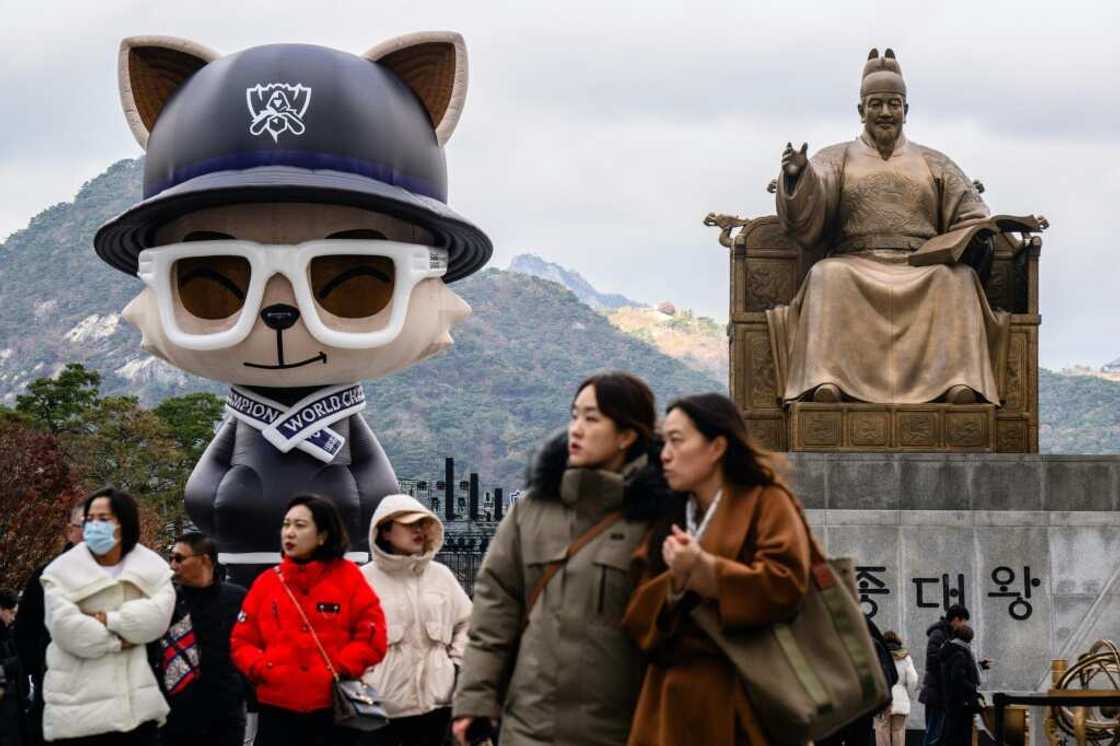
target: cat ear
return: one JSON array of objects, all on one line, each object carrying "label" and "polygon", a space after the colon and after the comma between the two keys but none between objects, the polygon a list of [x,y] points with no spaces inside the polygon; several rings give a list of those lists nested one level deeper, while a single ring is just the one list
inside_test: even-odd
[{"label": "cat ear", "polygon": [[416,94],[428,113],[440,147],[447,143],[458,122],[465,102],[468,84],[467,50],[462,36],[454,32],[431,31],[408,34],[381,43],[364,53],[363,57],[386,67],[398,76]]},{"label": "cat ear", "polygon": [[120,45],[118,64],[118,78],[122,108],[132,133],[141,147],[146,149],[149,133],[168,99],[188,78],[208,63],[220,57],[215,51],[189,40],[164,36],[139,36],[123,39]]}]

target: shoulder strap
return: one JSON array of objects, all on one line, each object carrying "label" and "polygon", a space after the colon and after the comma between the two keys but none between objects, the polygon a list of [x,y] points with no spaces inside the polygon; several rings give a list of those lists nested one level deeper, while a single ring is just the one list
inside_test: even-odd
[{"label": "shoulder strap", "polygon": [[328,670],[336,682],[340,681],[340,677],[331,662],[315,631],[313,626],[307,617],[301,606],[295,598],[287,584],[282,574],[280,567],[278,566],[274,568],[278,579],[281,585],[292,602],[315,642]]},{"label": "shoulder strap", "polygon": [[562,559],[551,561],[532,589],[527,599],[525,612],[522,623],[522,628],[527,627],[530,614],[540,596],[550,581],[569,560],[601,534],[622,518],[622,511],[614,511],[607,514],[598,522],[584,533],[575,539],[567,548]]}]

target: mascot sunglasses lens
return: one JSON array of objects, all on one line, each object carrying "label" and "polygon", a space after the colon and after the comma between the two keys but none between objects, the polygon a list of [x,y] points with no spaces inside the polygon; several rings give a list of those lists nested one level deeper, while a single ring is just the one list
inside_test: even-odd
[{"label": "mascot sunglasses lens", "polygon": [[355,319],[372,316],[387,307],[392,300],[395,285],[396,271],[393,258],[373,255],[322,255],[312,258],[309,267],[309,275],[312,293],[318,305],[329,313],[342,318]]},{"label": "mascot sunglasses lens", "polygon": [[[312,292],[318,305],[330,314],[347,319],[369,318],[387,307],[392,300],[395,283],[395,265],[390,257],[360,255],[323,255],[312,258],[309,273]],[[250,263],[244,257],[220,255],[178,259],[173,266],[173,276],[183,307],[193,316],[208,320],[222,320],[235,316],[243,308],[248,290],[251,273]]]},{"label": "mascot sunglasses lens", "polygon": [[173,280],[184,308],[195,317],[210,320],[226,319],[237,314],[244,305],[249,285],[251,270],[247,258],[236,256],[208,256],[178,259],[173,266]]}]

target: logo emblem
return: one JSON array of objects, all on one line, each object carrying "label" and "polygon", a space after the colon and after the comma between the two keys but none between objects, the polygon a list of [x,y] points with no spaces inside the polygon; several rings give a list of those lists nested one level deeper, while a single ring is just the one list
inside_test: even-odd
[{"label": "logo emblem", "polygon": [[305,128],[303,118],[309,106],[312,90],[309,86],[279,83],[259,84],[246,90],[247,103],[251,118],[249,130],[255,137],[267,132],[276,143],[281,133],[290,132],[296,136],[304,134]]}]

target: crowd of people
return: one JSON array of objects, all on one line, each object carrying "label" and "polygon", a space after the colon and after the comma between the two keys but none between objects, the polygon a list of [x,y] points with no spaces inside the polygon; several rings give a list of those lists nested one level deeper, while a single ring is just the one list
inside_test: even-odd
[{"label": "crowd of people", "polygon": [[[659,746],[766,743],[768,739],[736,669],[688,612],[709,604],[725,625],[764,626],[793,615],[808,589],[811,539],[773,461],[751,445],[741,413],[728,397],[707,393],[674,401],[659,421],[653,393],[643,381],[623,372],[583,380],[573,397],[568,428],[541,446],[529,470],[527,491],[501,521],[477,576],[473,604],[448,568],[433,560],[444,542],[440,517],[406,494],[384,497],[368,525],[371,561],[361,568],[345,558],[350,539],[330,495],[295,495],[278,530],[281,560],[246,589],[226,581],[213,540],[193,531],[176,537],[166,560],[142,543],[135,499],[111,487],[90,494],[68,517],[64,553],[33,574],[20,597],[0,593],[0,741],[7,744],[145,744],[395,746],[585,744]],[[927,724],[925,746],[962,746],[979,694],[967,610],[955,606],[930,632],[923,692]],[[877,746],[900,746],[919,678],[897,633],[880,636],[886,660],[897,667],[892,704],[875,718]],[[337,681],[357,681],[378,695],[387,724],[369,733],[337,724],[334,709]]]}]

